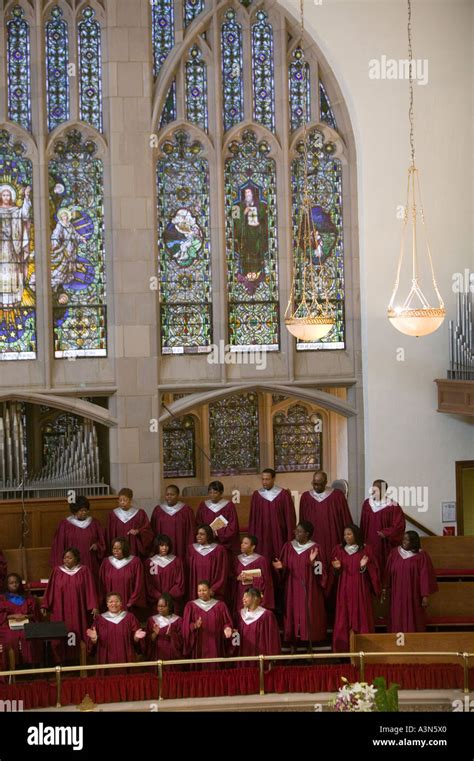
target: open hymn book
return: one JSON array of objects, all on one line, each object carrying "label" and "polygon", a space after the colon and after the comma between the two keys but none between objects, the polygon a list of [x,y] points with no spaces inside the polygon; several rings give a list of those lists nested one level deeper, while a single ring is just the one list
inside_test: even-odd
[{"label": "open hymn book", "polygon": [[217,531],[221,529],[221,528],[225,528],[228,524],[228,522],[223,516],[219,516],[214,519],[214,520],[210,525],[210,526],[213,531]]},{"label": "open hymn book", "polygon": [[[262,570],[260,569],[252,569],[248,570],[244,570],[243,572],[245,576],[250,576],[253,578],[260,578],[262,575]],[[252,583],[252,581],[244,581],[243,584],[247,584],[248,585]]]},{"label": "open hymn book", "polygon": [[24,617],[21,619],[10,619],[8,622],[10,630],[22,630],[24,627],[24,625],[29,623],[29,621],[28,617]]}]

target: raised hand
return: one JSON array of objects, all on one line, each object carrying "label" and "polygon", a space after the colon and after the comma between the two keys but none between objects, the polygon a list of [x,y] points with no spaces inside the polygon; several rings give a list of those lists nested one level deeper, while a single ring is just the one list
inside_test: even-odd
[{"label": "raised hand", "polygon": [[95,628],[96,627],[93,627],[86,630],[86,633],[93,643],[96,643],[98,638],[97,632]]},{"label": "raised hand", "polygon": [[224,630],[224,634],[226,638],[227,639],[231,638],[232,634],[232,629],[230,626],[226,626]]},{"label": "raised hand", "polygon": [[369,559],[367,555],[364,555],[361,560],[360,563],[360,568],[362,569],[366,567]]},{"label": "raised hand", "polygon": [[339,559],[335,558],[332,561],[332,565],[334,569],[339,570],[340,570],[341,566],[341,562]]},{"label": "raised hand", "polygon": [[281,570],[283,569],[283,565],[281,561],[277,559],[272,562],[273,567],[277,570]]},{"label": "raised hand", "polygon": [[134,637],[135,641],[138,641],[146,637],[146,633],[143,629],[139,628],[135,633]]},{"label": "raised hand", "polygon": [[317,556],[319,551],[317,547],[316,547],[312,549],[309,556],[311,564],[313,562],[314,562]]}]

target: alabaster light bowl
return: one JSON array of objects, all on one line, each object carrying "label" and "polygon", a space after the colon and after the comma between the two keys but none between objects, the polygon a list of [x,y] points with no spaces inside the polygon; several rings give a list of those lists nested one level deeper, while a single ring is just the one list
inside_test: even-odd
[{"label": "alabaster light bowl", "polygon": [[317,342],[329,333],[335,323],[334,319],[325,317],[307,317],[303,318],[288,318],[284,321],[289,332],[298,339],[304,341]]},{"label": "alabaster light bowl", "polygon": [[419,309],[389,309],[387,315],[392,325],[401,333],[411,336],[419,337],[428,335],[436,331],[441,325],[445,318],[446,312],[444,308],[431,308],[427,309],[421,308]]}]

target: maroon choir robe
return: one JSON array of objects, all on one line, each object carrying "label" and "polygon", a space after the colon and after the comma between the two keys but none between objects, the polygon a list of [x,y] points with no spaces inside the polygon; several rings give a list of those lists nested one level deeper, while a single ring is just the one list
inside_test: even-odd
[{"label": "maroon choir robe", "polygon": [[[372,548],[368,545],[349,552],[339,544],[331,550],[331,558],[341,561],[341,569],[337,575],[339,579],[336,602],[336,612],[333,633],[333,652],[349,652],[350,631],[357,633],[366,633],[374,631],[373,603],[372,595],[379,597],[381,592],[379,568]],[[369,559],[365,571],[360,572],[360,562],[365,554]]]},{"label": "maroon choir robe", "polygon": [[193,542],[196,532],[196,523],[194,513],[190,506],[182,502],[178,502],[175,506],[168,506],[165,502],[156,506],[151,517],[151,525],[154,535],[164,534],[170,537],[173,547],[173,551],[180,559],[184,560],[186,556],[188,546]]},{"label": "maroon choir robe", "polygon": [[[240,639],[240,643],[238,649],[238,655],[242,657],[256,655],[277,655],[281,654],[281,644],[278,624],[275,616],[273,612],[260,606],[256,610],[251,611],[247,608],[242,608],[236,616],[236,624]],[[238,665],[244,666],[253,665],[250,663],[242,663]]]},{"label": "maroon choir robe", "polygon": [[161,556],[157,554],[145,561],[144,566],[145,585],[148,605],[156,609],[156,605],[162,594],[167,593],[172,597],[174,602],[181,608],[182,600],[185,593],[185,581],[184,570],[182,560],[174,555]]},{"label": "maroon choir robe", "polygon": [[[100,565],[106,554],[105,533],[98,520],[89,516],[85,521],[79,521],[74,516],[70,516],[59,523],[52,544],[49,564],[53,567],[62,565],[64,553],[67,548],[73,547],[79,549],[81,563],[90,569],[97,584],[98,582]],[[89,550],[93,544],[97,544],[97,550]]]},{"label": "maroon choir robe", "polygon": [[106,595],[113,592],[121,594],[122,602],[124,608],[132,608],[145,607],[146,603],[145,598],[145,584],[142,564],[138,557],[132,555],[119,561],[115,557],[110,556],[103,561],[100,571],[100,593],[102,602],[105,602]]},{"label": "maroon choir robe", "polygon": [[[224,632],[225,627],[232,627],[232,620],[228,608],[224,602],[215,599],[205,602],[197,599],[186,604],[183,617],[183,627],[186,657],[195,658],[208,658],[225,657],[228,648]],[[220,667],[220,664],[203,664],[202,668],[206,670],[212,670]],[[197,629],[194,624],[200,617],[203,626]]]},{"label": "maroon choir robe", "polygon": [[280,559],[284,567],[282,573],[285,586],[284,621],[284,641],[291,642],[301,640],[315,642],[325,639],[326,635],[326,618],[323,589],[328,581],[325,566],[319,558],[319,550],[313,565],[309,557],[312,550],[319,547],[315,542],[309,541],[304,545],[300,545],[294,540],[285,544],[281,553]]},{"label": "maroon choir robe", "polygon": [[[379,567],[383,573],[391,549],[399,545],[405,532],[405,518],[401,507],[396,503],[389,500],[385,502],[376,502],[370,498],[364,501],[362,508],[360,526],[365,542],[373,548]],[[377,534],[381,530],[384,534],[384,539]]]},{"label": "maroon choir robe", "polygon": [[430,556],[423,550],[413,553],[398,547],[392,550],[389,556],[385,573],[385,586],[391,589],[390,611],[387,629],[390,632],[423,632],[426,628],[425,612],[421,604],[422,599],[439,590],[432,562]]},{"label": "maroon choir robe", "polygon": [[296,522],[296,517],[294,505],[289,490],[274,486],[271,490],[262,489],[254,491],[251,500],[249,523],[249,533],[258,538],[258,549],[267,559],[270,563],[280,556],[284,543],[293,539]]},{"label": "maroon choir robe", "polygon": [[[183,638],[183,619],[177,615],[173,614],[166,617],[158,614],[149,618],[147,622],[147,659],[152,660],[178,660],[183,658],[184,639]],[[154,625],[160,626],[160,631],[155,640],[151,640]]]},{"label": "maroon choir robe", "polygon": [[301,497],[299,519],[311,522],[314,528],[312,539],[319,544],[321,551],[321,559],[329,572],[332,559],[331,554],[332,548],[343,541],[344,528],[353,523],[345,495],[338,489],[327,489],[322,494],[318,494],[313,490],[304,492]]},{"label": "maroon choir robe", "polygon": [[196,525],[202,524],[211,525],[214,520],[221,518],[227,525],[217,530],[217,537],[220,544],[226,548],[229,554],[229,563],[233,554],[240,550],[240,533],[238,517],[235,506],[232,501],[224,499],[215,504],[210,499],[201,502],[198,507],[196,517]]},{"label": "maroon choir robe", "polygon": [[26,640],[23,629],[19,630],[12,630],[9,625],[8,616],[13,615],[23,615],[29,618],[29,622],[39,622],[40,618],[38,600],[32,595],[15,595],[7,593],[0,597],[0,641],[2,641],[6,649],[13,649],[15,656],[15,663],[30,664],[38,664],[41,660],[41,653],[37,642],[33,640]]},{"label": "maroon choir robe", "polygon": [[[273,578],[270,567],[267,559],[258,553],[250,555],[241,554],[234,558],[233,565],[233,593],[232,597],[233,601],[233,610],[236,614],[241,610],[243,604],[242,599],[245,592],[251,587],[259,589],[262,595],[262,607],[272,610],[275,606]],[[261,576],[254,576],[252,582],[246,583],[238,580],[238,576],[244,571],[261,570]]]},{"label": "maroon choir robe", "polygon": [[75,645],[68,640],[65,645],[61,642],[52,642],[52,650],[56,661],[62,660],[65,652],[67,661],[78,657],[79,647],[80,642],[86,640],[86,631],[88,627],[88,612],[99,607],[96,587],[91,571],[87,566],[80,565],[71,570],[61,566],[54,568],[50,577],[41,606],[50,610],[50,621],[62,621],[66,623],[69,634],[75,634]]},{"label": "maroon choir robe", "polygon": [[0,549],[0,593],[4,588],[5,581],[7,574],[7,563],[4,555],[2,551]]},{"label": "maroon choir robe", "polygon": [[[146,512],[142,509],[132,507],[126,511],[118,507],[109,513],[106,530],[106,535],[107,551],[110,551],[112,542],[115,538],[124,537],[129,541],[131,554],[144,558],[149,556],[153,543],[153,532]],[[140,530],[137,535],[128,534],[131,529]]]},{"label": "maroon choir robe", "polygon": [[187,590],[188,598],[197,593],[197,587],[199,582],[203,580],[208,580],[217,599],[224,599],[225,595],[228,575],[228,554],[225,548],[217,543],[213,543],[209,545],[200,545],[196,543],[189,546],[187,558],[187,567],[188,581]]},{"label": "maroon choir robe", "polygon": [[[92,639],[88,638],[88,651],[92,654],[97,653],[97,664],[121,663],[136,662],[136,650],[140,648],[140,644],[134,642],[134,635],[140,627],[138,620],[132,613],[125,611],[115,615],[107,611],[96,618],[94,624],[98,637],[97,643],[92,643]],[[108,670],[103,673],[107,675],[120,673],[120,670]],[[127,675],[134,673],[124,669],[123,673]]]}]

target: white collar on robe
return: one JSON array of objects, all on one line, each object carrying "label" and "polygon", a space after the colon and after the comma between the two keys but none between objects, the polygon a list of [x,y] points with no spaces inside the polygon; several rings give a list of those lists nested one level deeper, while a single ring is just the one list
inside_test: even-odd
[{"label": "white collar on robe", "polygon": [[218,601],[216,599],[212,599],[206,602],[198,598],[193,601],[199,608],[200,608],[206,612],[210,610],[216,605]]},{"label": "white collar on robe", "polygon": [[157,554],[150,558],[150,559],[154,564],[164,568],[171,564],[177,557],[174,555],[170,554],[163,556]]},{"label": "white collar on robe", "polygon": [[294,539],[291,543],[294,549],[298,554],[302,554],[302,553],[310,548],[315,545],[315,542],[310,540],[307,543],[303,544],[298,543],[296,539]]},{"label": "white collar on robe", "polygon": [[179,512],[184,506],[185,503],[181,502],[177,502],[175,506],[170,506],[166,503],[162,503],[160,504],[160,508],[166,513],[171,516],[173,516]]},{"label": "white collar on robe", "polygon": [[124,523],[128,523],[139,511],[138,508],[132,507],[128,510],[124,510],[119,507],[113,511],[119,520]]},{"label": "white collar on robe", "polygon": [[283,491],[281,487],[274,486],[269,490],[263,488],[258,490],[258,492],[262,497],[271,502]]},{"label": "white collar on robe", "polygon": [[357,544],[347,545],[347,543],[344,547],[345,552],[349,555],[355,554],[359,550],[359,546]]},{"label": "white collar on robe", "polygon": [[81,570],[82,566],[83,565],[79,564],[72,569],[67,568],[63,565],[59,566],[60,570],[69,575],[74,575],[80,570]]},{"label": "white collar on robe", "polygon": [[201,545],[197,543],[194,543],[193,546],[195,550],[203,556],[205,556],[209,554],[215,550],[218,545],[216,544],[218,543],[214,543],[207,545]]},{"label": "white collar on robe", "polygon": [[412,557],[419,553],[417,553],[412,551],[406,550],[401,546],[399,546],[398,550],[400,555],[403,559],[407,559]]},{"label": "white collar on robe", "polygon": [[265,612],[265,608],[261,606],[252,611],[248,608],[245,607],[241,609],[240,614],[242,619],[245,624],[249,625],[257,621]]},{"label": "white collar on robe", "polygon": [[369,500],[369,504],[373,512],[375,513],[393,504],[392,500],[388,499],[387,499],[380,501],[373,500],[370,496]]},{"label": "white collar on robe", "polygon": [[161,628],[167,627],[173,623],[180,618],[176,614],[172,614],[166,617],[158,614],[153,616],[153,621]]},{"label": "white collar on robe", "polygon": [[111,564],[112,565],[117,569],[121,569],[127,565],[133,560],[134,556],[130,555],[129,557],[120,559],[120,560],[115,558],[114,556],[109,556],[108,559]]},{"label": "white collar on robe", "polygon": [[325,491],[321,493],[317,493],[313,488],[310,492],[310,494],[316,501],[321,502],[325,500],[326,498],[332,494],[334,490],[331,488],[327,489],[325,489]]},{"label": "white collar on robe", "polygon": [[69,522],[76,527],[84,529],[88,527],[91,523],[93,519],[92,516],[88,516],[84,521],[81,521],[76,518],[72,515],[67,518],[68,523]]},{"label": "white collar on robe", "polygon": [[227,505],[228,502],[229,501],[223,498],[217,503],[213,503],[210,499],[206,500],[205,499],[205,504],[209,509],[215,513],[219,512],[222,509]]},{"label": "white collar on robe", "polygon": [[261,557],[258,553],[254,553],[250,555],[247,555],[243,553],[238,556],[239,563],[240,562],[243,566],[247,566]]},{"label": "white collar on robe", "polygon": [[113,614],[109,611],[104,612],[106,613],[101,614],[104,619],[110,622],[115,624],[119,624],[126,616],[127,615],[127,611],[123,610],[121,612],[117,614]]}]

